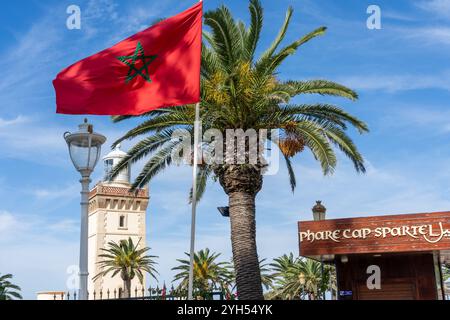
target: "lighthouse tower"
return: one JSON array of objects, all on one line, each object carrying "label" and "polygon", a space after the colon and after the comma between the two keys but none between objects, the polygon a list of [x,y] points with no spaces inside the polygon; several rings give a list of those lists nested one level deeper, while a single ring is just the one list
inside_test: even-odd
[{"label": "lighthouse tower", "polygon": [[[112,180],[110,180],[110,173],[113,167],[119,163],[127,154],[120,149],[120,145],[103,158],[105,170],[103,181],[99,182],[90,192],[89,201],[89,235],[88,244],[89,298],[93,300],[95,291],[95,299],[119,297],[119,292],[123,291],[123,282],[119,273],[112,278],[111,274],[92,280],[95,276],[101,272],[98,262],[102,259],[99,255],[105,253],[100,249],[108,247],[108,243],[112,241],[118,243],[131,237],[135,244],[139,243],[140,249],[146,245],[146,211],[149,201],[148,188],[140,189],[130,194],[130,165]],[[143,286],[136,277],[131,283],[132,294],[137,287],[139,293],[145,286],[145,278]]]}]

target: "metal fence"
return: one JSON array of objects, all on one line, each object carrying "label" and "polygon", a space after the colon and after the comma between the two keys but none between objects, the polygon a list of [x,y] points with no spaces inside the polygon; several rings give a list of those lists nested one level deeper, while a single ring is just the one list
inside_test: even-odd
[{"label": "metal fence", "polygon": [[[158,288],[151,288],[151,287],[146,290],[143,288],[135,288],[131,293],[131,297],[124,297],[121,289],[93,291],[94,292],[87,292],[88,300],[187,300],[187,294],[174,289],[173,287],[165,293],[166,290]],[[78,300],[76,291],[74,292],[70,292],[53,295],[53,300]],[[208,294],[207,300],[225,300],[226,294],[220,291],[215,291]]]}]

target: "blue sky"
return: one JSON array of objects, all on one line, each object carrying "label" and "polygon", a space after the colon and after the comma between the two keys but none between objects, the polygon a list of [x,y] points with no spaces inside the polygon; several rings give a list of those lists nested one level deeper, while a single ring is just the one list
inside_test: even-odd
[{"label": "blue sky", "polygon": [[[303,153],[294,160],[299,185],[294,195],[290,192],[285,168],[276,175],[267,177],[257,200],[257,239],[260,257],[271,258],[289,252],[298,253],[296,221],[311,218],[310,208],[319,198],[327,205],[329,217],[343,217],[450,210],[450,138],[450,66],[448,60],[450,52],[450,0],[416,0],[382,1],[280,0],[262,1],[265,9],[265,22],[260,49],[268,45],[276,34],[289,4],[295,9],[287,41],[295,39],[321,25],[329,27],[327,34],[307,44],[280,69],[280,78],[305,79],[324,78],[341,82],[358,91],[360,98],[356,103],[337,98],[307,97],[297,101],[325,101],[337,104],[368,122],[371,133],[361,136],[351,132],[367,161],[368,173],[359,176],[342,156],[335,174],[325,178],[308,151]],[[79,211],[79,178],[70,162],[62,135],[66,130],[74,130],[83,117],[55,115],[55,98],[51,81],[60,70],[74,62],[101,50],[148,26],[157,18],[170,16],[192,5],[193,1],[98,0],[52,1],[3,1],[0,22],[0,273],[13,273],[26,298],[33,299],[38,290],[66,290],[67,267],[78,264]],[[170,283],[175,260],[188,250],[190,211],[186,196],[191,183],[190,168],[174,167],[150,183],[147,242],[159,259],[160,283]],[[215,208],[228,202],[218,184],[211,184],[199,206],[197,249],[207,247],[223,254],[223,259],[230,258],[229,222],[220,216]],[[113,125],[109,118],[90,116],[97,130],[107,136],[109,144],[134,125],[136,120]],[[82,30],[66,29],[66,7],[71,4],[80,5],[82,13]],[[382,14],[382,30],[366,29],[366,10],[369,4],[379,4]],[[242,1],[219,1],[205,0],[206,10],[225,2],[235,15],[247,21],[248,12]],[[101,163],[92,178],[96,182],[102,177]],[[107,145],[102,152],[110,151]]]}]

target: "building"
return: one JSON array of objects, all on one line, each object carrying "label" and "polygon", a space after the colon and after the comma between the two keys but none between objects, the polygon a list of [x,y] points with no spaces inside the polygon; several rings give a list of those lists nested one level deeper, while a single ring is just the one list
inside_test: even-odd
[{"label": "building", "polygon": [[41,292],[37,292],[37,300],[66,300],[67,297],[66,292],[62,291],[43,291]]},{"label": "building", "polygon": [[[89,298],[93,299],[95,293],[97,300],[102,295],[102,299],[118,297],[123,287],[123,283],[118,273],[113,279],[110,275],[98,277],[94,282],[93,278],[101,271],[98,263],[102,260],[99,255],[103,253],[102,249],[107,247],[108,242],[112,241],[118,243],[131,237],[134,243],[139,243],[140,248],[146,246],[146,211],[149,201],[149,195],[148,188],[140,189],[130,194],[130,166],[123,170],[113,181],[109,179],[112,168],[124,158],[126,153],[120,150],[120,145],[103,158],[105,169],[104,179],[100,182],[90,191],[89,200],[89,227],[88,250],[88,263],[89,281],[88,286]],[[132,282],[132,292],[137,288],[140,293],[145,284],[141,285],[136,277]]]},{"label": "building", "polygon": [[429,213],[376,216],[372,217],[308,221],[302,221],[298,223],[299,231],[299,243],[300,255],[327,263],[334,264],[336,268],[338,292],[338,300],[392,300],[396,299],[407,300],[441,300],[446,298],[446,286],[443,281],[441,264],[450,262],[450,212],[435,212]]}]

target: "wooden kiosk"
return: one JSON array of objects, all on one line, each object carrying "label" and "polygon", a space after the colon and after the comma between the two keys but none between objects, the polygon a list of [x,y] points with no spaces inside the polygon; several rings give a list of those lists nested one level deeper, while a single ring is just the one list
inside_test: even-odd
[{"label": "wooden kiosk", "polygon": [[[314,221],[302,221],[298,223],[300,255],[335,265],[337,274],[338,300],[392,300],[396,299],[409,300],[440,300],[445,298],[440,264],[450,260],[450,212],[436,212],[430,213],[393,215]],[[378,272],[379,286],[375,289],[367,280]],[[368,281],[372,283],[373,277]]]}]

